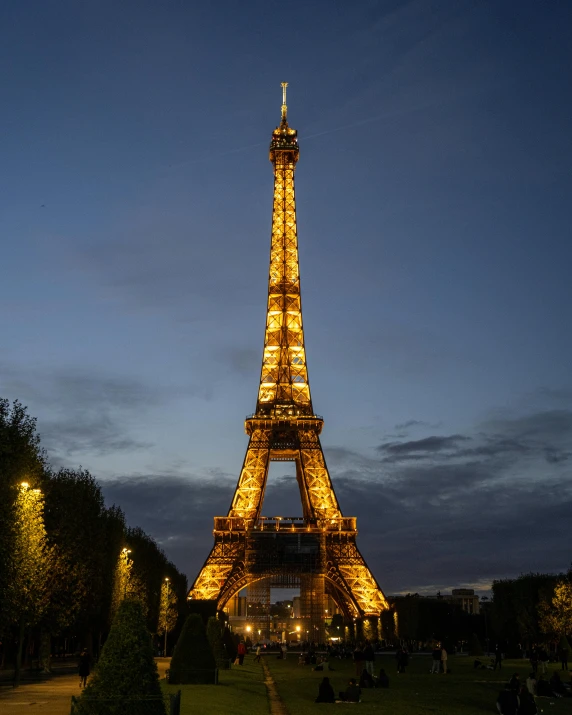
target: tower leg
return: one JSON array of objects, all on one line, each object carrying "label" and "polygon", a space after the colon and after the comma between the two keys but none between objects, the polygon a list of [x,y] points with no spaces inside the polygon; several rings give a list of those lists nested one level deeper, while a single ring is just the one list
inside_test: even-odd
[{"label": "tower leg", "polygon": [[253,642],[270,639],[270,582],[268,578],[265,578],[248,585],[247,590],[247,624],[251,626],[252,630],[252,638]]}]

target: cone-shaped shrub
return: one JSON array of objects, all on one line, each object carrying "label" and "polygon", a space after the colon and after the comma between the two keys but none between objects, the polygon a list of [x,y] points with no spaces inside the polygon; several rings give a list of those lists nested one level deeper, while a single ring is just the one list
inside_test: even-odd
[{"label": "cone-shaped shrub", "polygon": [[[102,712],[100,700],[105,700],[104,712],[112,714],[141,713],[141,715],[165,715],[165,711],[156,663],[154,659],[152,639],[147,629],[140,603],[135,601],[123,601],[120,605],[91,680],[84,690],[75,712],[89,714]],[[149,698],[158,698],[155,702]]]},{"label": "cone-shaped shrub", "polygon": [[212,652],[201,616],[196,613],[192,613],[187,618],[175,647],[169,670],[169,683],[174,684],[198,683],[205,684],[214,684],[218,681],[215,658]]},{"label": "cone-shaped shrub", "polygon": [[222,638],[222,627],[223,625],[219,619],[215,617],[209,617],[207,625],[207,637],[218,668],[223,669],[229,669],[229,658],[227,657]]},{"label": "cone-shaped shrub", "polygon": [[470,656],[480,656],[484,655],[484,652],[477,635],[474,632],[469,639],[468,650]]},{"label": "cone-shaped shrub", "polygon": [[223,643],[225,651],[225,658],[232,662],[236,659],[237,653],[237,645],[235,640],[229,628],[225,628],[223,635]]}]

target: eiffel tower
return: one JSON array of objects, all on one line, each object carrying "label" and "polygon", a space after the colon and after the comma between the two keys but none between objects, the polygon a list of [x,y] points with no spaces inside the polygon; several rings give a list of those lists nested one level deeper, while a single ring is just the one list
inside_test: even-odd
[{"label": "eiffel tower", "polygon": [[[343,516],[330,479],[319,437],[324,419],[314,413],[309,386],[302,320],[294,178],[299,152],[297,133],[287,122],[286,83],[282,83],[283,99],[280,124],[272,133],[269,158],[274,168],[274,186],[266,326],[260,383],[255,413],[244,420],[249,443],[228,516],[214,518],[214,545],[189,593],[189,599],[214,600],[219,610],[224,609],[232,597],[245,587],[261,601],[269,601],[270,587],[299,587],[304,612],[314,640],[323,640],[324,608],[328,595],[349,621],[380,614],[389,605],[356,545],[356,518]],[[294,461],[303,511],[302,517],[263,517],[261,513],[270,461]]]}]

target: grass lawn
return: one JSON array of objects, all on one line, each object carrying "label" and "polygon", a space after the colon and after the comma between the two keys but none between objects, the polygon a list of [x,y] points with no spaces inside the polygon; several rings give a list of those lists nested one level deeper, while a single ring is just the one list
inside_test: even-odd
[{"label": "grass lawn", "polygon": [[[376,656],[375,669],[376,675],[383,666],[390,679],[390,686],[388,690],[376,689],[363,691],[359,711],[364,714],[384,712],[393,715],[476,715],[496,712],[495,704],[498,693],[514,672],[518,672],[523,681],[530,671],[527,661],[511,660],[504,661],[502,673],[486,670],[473,670],[473,657],[449,657],[448,664],[453,673],[446,675],[430,674],[431,658],[425,654],[412,657],[405,674],[396,675],[395,656]],[[336,694],[347,686],[348,679],[354,675],[354,664],[348,660],[332,660],[333,672],[313,672],[310,666],[297,666],[298,657],[292,654],[284,661],[271,657],[266,659],[282,700],[292,715],[305,715],[353,710],[353,705],[315,704],[319,683],[324,676],[328,676]],[[570,714],[572,710],[572,699],[542,698],[538,700],[538,709],[549,715]],[[554,668],[549,668],[549,677]]]},{"label": "grass lawn", "polygon": [[219,685],[169,685],[162,679],[162,685],[166,693],[181,691],[181,715],[269,715],[269,706],[262,668],[260,664],[255,664],[253,656],[247,656],[243,666],[234,666],[229,670],[219,670]]}]

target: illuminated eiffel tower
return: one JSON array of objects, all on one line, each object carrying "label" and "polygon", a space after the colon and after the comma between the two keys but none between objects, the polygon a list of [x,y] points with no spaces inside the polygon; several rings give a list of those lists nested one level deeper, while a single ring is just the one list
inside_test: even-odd
[{"label": "illuminated eiffel tower", "polygon": [[[313,410],[308,379],[302,320],[294,178],[299,152],[297,133],[287,122],[286,83],[282,83],[283,97],[281,123],[272,133],[269,156],[274,168],[274,189],[266,329],[256,412],[245,419],[245,429],[250,439],[236,489],[227,517],[214,517],[214,546],[190,591],[188,598],[215,601],[219,611],[244,587],[249,586],[248,591],[269,596],[270,587],[300,587],[303,607],[316,639],[322,640],[325,598],[329,595],[346,618],[357,619],[367,616],[377,616],[388,607],[386,599],[356,546],[356,518],[342,515],[330,478],[319,438],[324,421]],[[270,461],[294,461],[304,516],[264,518],[261,514]]]}]

